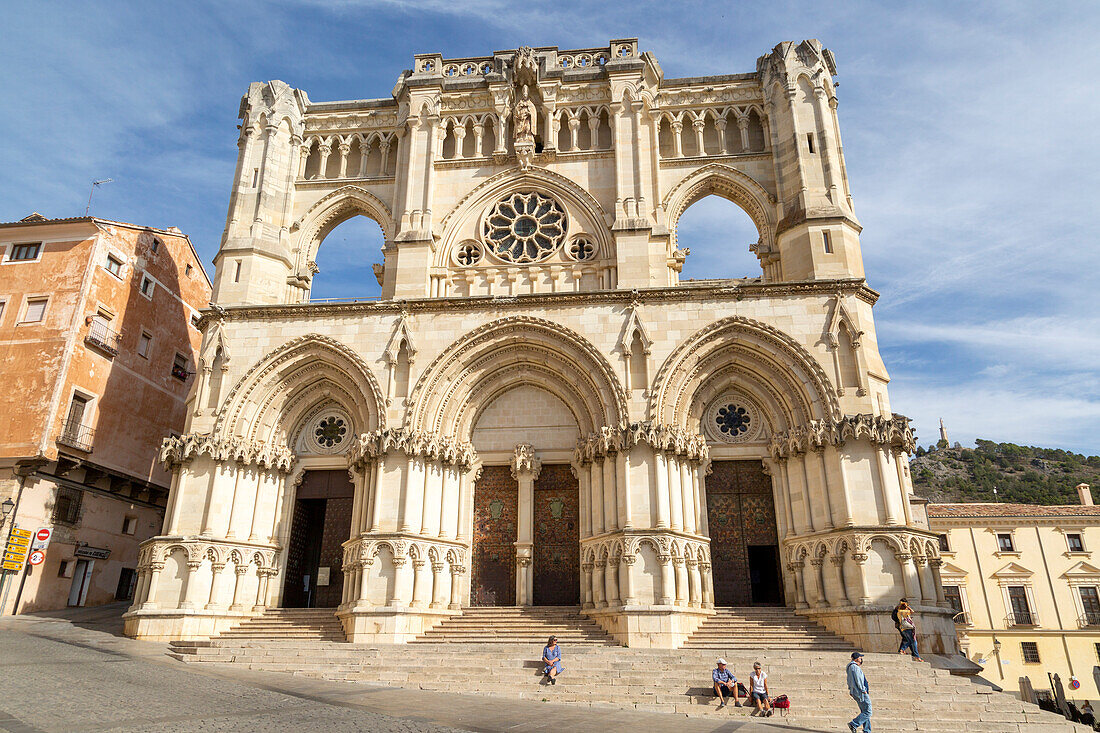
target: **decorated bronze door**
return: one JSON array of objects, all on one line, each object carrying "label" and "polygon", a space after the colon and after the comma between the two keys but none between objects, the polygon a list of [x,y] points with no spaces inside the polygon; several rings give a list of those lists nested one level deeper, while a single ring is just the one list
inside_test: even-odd
[{"label": "decorated bronze door", "polygon": [[517,537],[518,485],[512,477],[509,466],[485,466],[475,485],[474,495],[473,542],[471,581],[471,606],[507,606],[515,604],[515,544]]},{"label": "decorated bronze door", "polygon": [[770,478],[764,472],[760,461],[713,461],[711,473],[706,480],[707,514],[711,548],[712,573],[715,606],[757,605],[782,604],[782,580],[780,575],[775,511]]},{"label": "decorated bronze door", "polygon": [[354,488],[345,470],[308,470],[297,490],[288,550],[283,600],[283,607],[334,607],[340,604],[342,597],[343,574],[342,567],[343,552],[342,545],[349,537]]},{"label": "decorated bronze door", "polygon": [[533,502],[534,506],[533,529],[533,605],[570,606],[579,604],[579,485],[569,465],[543,465],[538,479],[534,483]]}]

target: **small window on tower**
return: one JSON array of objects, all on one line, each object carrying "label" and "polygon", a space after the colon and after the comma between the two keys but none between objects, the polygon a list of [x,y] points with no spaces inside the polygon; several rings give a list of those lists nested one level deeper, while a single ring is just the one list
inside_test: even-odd
[{"label": "small window on tower", "polygon": [[808,150],[810,154],[816,154],[815,145],[815,141],[813,133],[807,133],[807,138]]},{"label": "small window on tower", "polygon": [[155,286],[155,281],[148,277],[143,275],[139,288],[142,295],[148,298],[152,298]]},{"label": "small window on tower", "polygon": [[235,269],[234,282],[240,282],[241,271],[242,267],[242,260],[237,260],[235,264]]},{"label": "small window on tower", "polygon": [[257,186],[258,182],[258,168],[254,168],[253,173],[251,186],[253,187]]},{"label": "small window on tower", "polygon": [[158,238],[154,237],[151,244],[151,249],[153,253],[157,252],[161,243]]},{"label": "small window on tower", "polygon": [[825,253],[829,254],[833,253],[833,249],[830,234],[827,230],[822,232],[823,237],[824,249]]},{"label": "small window on tower", "polygon": [[148,359],[151,345],[152,337],[148,332],[142,332],[139,337],[137,352],[139,356]]}]

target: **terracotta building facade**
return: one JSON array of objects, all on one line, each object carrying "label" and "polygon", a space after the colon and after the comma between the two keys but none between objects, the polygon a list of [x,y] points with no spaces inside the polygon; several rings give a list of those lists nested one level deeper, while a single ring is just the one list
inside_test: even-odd
[{"label": "terracotta building facade", "polygon": [[198,311],[208,306],[212,287],[189,239],[177,229],[164,230],[89,217],[50,220],[37,214],[0,226],[0,369],[8,388],[0,397],[0,500],[13,502],[0,535],[5,540],[12,526],[33,530],[49,528],[54,531],[42,564],[6,573],[3,614],[98,604],[130,599],[136,587],[139,543],[160,530],[172,475],[155,461],[161,440],[182,430],[201,337]]},{"label": "terracotta building facade", "polygon": [[[907,418],[892,413],[871,312],[878,295],[866,282],[838,124],[834,58],[818,41],[779,44],[748,73],[673,79],[631,38],[590,49],[522,48],[464,60],[419,53],[386,99],[318,103],[282,82],[254,83],[242,101],[238,161],[215,279],[216,309],[205,317],[200,372],[186,431],[162,447],[174,485],[163,532],[142,546],[138,595],[126,621],[128,633],[142,638],[202,638],[273,606],[330,606],[351,640],[403,642],[472,605],[575,605],[631,646],[675,647],[720,605],[790,605],[871,650],[895,643],[887,611],[900,594],[917,600],[932,651],[957,652],[952,616],[940,591],[938,544],[912,509],[907,454],[915,447]],[[677,239],[678,218],[691,204],[713,193],[741,206],[757,227],[758,277],[680,282],[688,249]],[[310,303],[317,251],[334,227],[356,215],[377,221],[385,239],[378,302]]]}]

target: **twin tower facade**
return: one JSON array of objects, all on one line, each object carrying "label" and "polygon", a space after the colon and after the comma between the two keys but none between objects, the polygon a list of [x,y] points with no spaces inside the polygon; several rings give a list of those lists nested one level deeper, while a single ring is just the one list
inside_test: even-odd
[{"label": "twin tower facade", "polygon": [[[275,606],[331,607],[352,641],[404,642],[470,605],[576,605],[630,646],[676,647],[719,605],[790,605],[867,649],[888,647],[894,634],[886,609],[904,594],[920,609],[924,644],[944,654],[958,651],[941,587],[937,544],[912,489],[907,458],[915,443],[907,418],[892,413],[871,313],[878,294],[866,284],[838,122],[834,57],[815,40],[777,45],[751,73],[673,79],[631,38],[594,49],[521,48],[463,60],[419,53],[387,98],[320,103],[281,82],[253,83],[242,101],[238,161],[215,279],[215,306],[203,318],[204,342],[185,435],[166,439],[161,456],[175,477],[163,532],[143,544],[136,601],[126,616],[127,633],[144,638],[202,638]],[[756,277],[679,280],[691,244],[677,239],[678,218],[690,205],[712,193],[738,204],[757,226],[757,242],[717,242],[720,248],[750,248],[761,264]],[[360,214],[377,222],[383,234],[379,301],[309,302],[318,249],[335,226]]]}]

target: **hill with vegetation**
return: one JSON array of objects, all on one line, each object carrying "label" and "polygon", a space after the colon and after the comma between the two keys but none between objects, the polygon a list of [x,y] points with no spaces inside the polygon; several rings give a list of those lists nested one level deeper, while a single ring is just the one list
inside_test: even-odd
[{"label": "hill with vegetation", "polygon": [[949,447],[944,441],[927,449],[919,447],[909,464],[916,494],[935,502],[998,502],[1052,505],[1075,504],[1079,502],[1075,487],[1082,483],[1090,484],[1095,492],[1100,486],[1100,456],[1086,456],[1063,450],[1024,446],[978,439],[975,448]]}]

